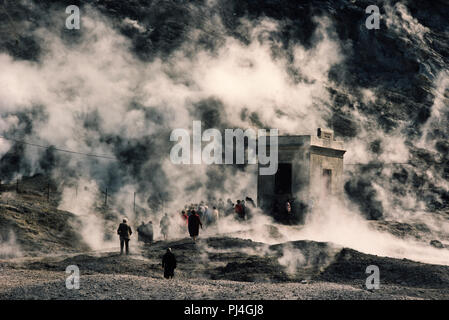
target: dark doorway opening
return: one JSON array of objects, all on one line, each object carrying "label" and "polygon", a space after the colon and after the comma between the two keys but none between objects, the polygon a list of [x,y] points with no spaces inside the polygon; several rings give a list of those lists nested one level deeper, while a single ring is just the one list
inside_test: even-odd
[{"label": "dark doorway opening", "polygon": [[292,190],[292,164],[290,163],[279,163],[278,165],[278,169],[275,175],[275,194],[291,194]]},{"label": "dark doorway opening", "polygon": [[332,170],[330,169],[323,169],[323,177],[324,187],[327,193],[330,194],[332,193]]}]

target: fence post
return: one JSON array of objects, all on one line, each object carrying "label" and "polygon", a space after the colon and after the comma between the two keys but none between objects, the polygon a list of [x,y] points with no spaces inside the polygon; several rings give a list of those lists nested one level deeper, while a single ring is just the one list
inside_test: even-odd
[{"label": "fence post", "polygon": [[133,207],[134,217],[136,213],[136,206],[135,202],[136,196],[136,192],[134,192],[134,200]]},{"label": "fence post", "polygon": [[19,193],[19,180],[17,177],[16,184],[16,193]]}]

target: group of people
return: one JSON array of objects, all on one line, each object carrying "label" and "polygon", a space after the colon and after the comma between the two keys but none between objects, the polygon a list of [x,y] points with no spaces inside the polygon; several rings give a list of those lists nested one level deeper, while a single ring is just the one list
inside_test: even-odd
[{"label": "group of people", "polygon": [[196,204],[192,204],[189,206],[185,206],[184,210],[181,211],[181,217],[185,223],[189,224],[189,217],[196,214],[202,222],[201,225],[205,226],[212,225],[217,223],[220,217],[219,212],[216,206],[212,206],[212,208],[210,208],[202,202],[198,205]]},{"label": "group of people", "polygon": [[[131,227],[128,223],[128,221],[125,217],[122,222],[119,226],[117,230],[117,234],[119,235],[120,239],[120,254],[122,255],[125,248],[127,256],[129,253],[129,244],[130,238],[133,232]],[[167,248],[166,252],[162,258],[162,267],[164,270],[164,276],[166,279],[173,278],[175,269],[177,265],[176,258],[172,252],[171,248]],[[163,224],[161,220],[161,229],[166,230],[165,228],[169,228],[166,225],[168,217],[169,216],[165,215],[166,219]],[[145,226],[144,222],[142,224],[138,229],[143,228],[142,225]],[[152,225],[152,222],[150,220],[149,225]],[[143,236],[139,232],[139,237]],[[167,237],[165,233],[164,238]]]},{"label": "group of people", "polygon": [[[256,207],[254,201],[250,198],[246,196],[245,200],[239,200],[234,204],[231,199],[227,199],[226,205],[222,199],[218,200],[217,204],[210,207],[202,201],[198,204],[192,204],[189,206],[185,206],[180,215],[187,227],[190,236],[195,242],[199,234],[199,229],[204,227],[217,225],[221,218],[233,214],[235,218],[242,221],[247,220],[251,217],[251,210]],[[133,232],[125,217],[117,229],[117,233],[120,238],[120,254],[123,255],[124,251],[129,255],[129,244],[130,238]],[[137,228],[138,236],[138,240],[147,243],[152,243],[154,238],[153,225],[152,220],[146,224],[142,221],[140,226]],[[162,265],[164,269],[164,277],[168,278],[173,276],[176,265],[176,260],[169,247],[162,260]],[[169,237],[170,219],[166,212],[160,222],[160,231],[165,241]]]},{"label": "group of people", "polygon": [[194,204],[186,205],[184,209],[181,213],[181,216],[186,220],[192,210],[196,211],[202,221],[207,225],[212,225],[217,223],[220,218],[225,217],[230,215],[234,215],[236,219],[243,220],[247,220],[251,217],[251,213],[252,209],[256,207],[254,200],[249,197],[246,197],[245,200],[237,200],[235,204],[231,199],[227,199],[226,203],[220,198],[217,203],[211,206],[206,205],[204,201],[202,201],[198,204]]},{"label": "group of people", "polygon": [[205,227],[217,225],[220,219],[230,215],[234,215],[236,219],[243,221],[250,219],[252,209],[256,207],[255,202],[247,196],[245,200],[237,200],[236,205],[228,197],[226,205],[222,198],[218,200],[217,204],[210,206],[203,201],[198,204],[193,204],[187,205],[181,211],[180,215],[183,220],[183,222],[187,224],[187,228],[190,236],[195,241],[199,234],[199,229]]},{"label": "group of people", "polygon": [[[138,241],[141,241],[145,243],[152,243],[154,238],[153,225],[152,221],[150,221],[146,224],[142,221],[140,226],[137,228],[138,236]],[[170,224],[170,220],[167,213],[165,213],[160,222],[160,231],[163,237],[165,241],[166,239],[167,241]]]},{"label": "group of people", "polygon": [[[237,200],[235,204],[228,198],[226,203],[220,198],[214,205],[210,206],[203,201],[198,204],[194,204],[186,205],[180,214],[182,221],[181,225],[186,224],[190,236],[195,242],[199,234],[199,230],[211,226],[217,225],[220,219],[227,216],[232,215],[238,220],[243,221],[251,218],[251,212],[256,206],[254,200],[247,196],[244,200]],[[126,217],[118,228],[117,232],[120,236],[121,255],[125,249],[129,253],[129,240],[132,233],[131,227],[129,226]],[[147,243],[152,243],[154,238],[153,221],[146,223],[142,221],[140,226],[137,228],[138,236],[138,240]],[[170,225],[170,218],[166,212],[160,221],[160,232],[164,240],[168,240]]]},{"label": "group of people", "polygon": [[228,212],[234,212],[236,219],[241,221],[250,219],[252,216],[252,212],[255,207],[256,209],[256,204],[252,198],[246,197],[245,200],[237,200],[236,204],[233,204],[231,200],[230,199],[226,200],[228,201]]}]

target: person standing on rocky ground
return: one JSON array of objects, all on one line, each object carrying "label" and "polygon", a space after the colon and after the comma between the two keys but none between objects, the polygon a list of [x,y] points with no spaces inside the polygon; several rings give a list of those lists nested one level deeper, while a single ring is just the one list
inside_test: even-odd
[{"label": "person standing on rocky ground", "polygon": [[244,214],[243,207],[240,200],[237,200],[237,203],[234,208],[235,213],[237,217],[237,219],[242,220],[244,219]]},{"label": "person standing on rocky ground", "polygon": [[146,226],[146,231],[148,235],[148,239],[151,244],[153,241],[153,226],[152,221],[149,221],[147,225]]},{"label": "person standing on rocky ground", "polygon": [[188,222],[188,215],[187,215],[185,210],[182,210],[181,215],[181,217],[184,224],[185,222],[186,226]]},{"label": "person standing on rocky ground", "polygon": [[153,241],[153,228],[152,221],[149,221],[146,225],[143,221],[141,224],[137,229],[138,236],[138,240],[139,242],[150,243],[150,245]]},{"label": "person standing on rocky ground", "polygon": [[219,218],[219,211],[216,206],[213,206],[213,220],[215,224],[218,224]]},{"label": "person standing on rocky ground", "polygon": [[188,222],[188,227],[189,233],[193,240],[194,241],[196,241],[196,238],[199,234],[199,228],[201,225],[201,229],[203,228],[199,215],[197,214],[195,210],[191,210],[190,217],[189,215]]},{"label": "person standing on rocky ground", "polygon": [[290,215],[292,213],[290,200],[287,200],[286,203],[285,210],[287,215]]},{"label": "person standing on rocky ground", "polygon": [[247,196],[245,199],[246,206],[245,209],[245,213],[247,220],[251,219],[253,215],[254,211],[254,210],[256,207],[256,205],[253,199]]},{"label": "person standing on rocky ground", "polygon": [[162,218],[160,222],[160,225],[161,233],[163,236],[164,240],[167,240],[168,236],[168,232],[169,226],[170,223],[169,218],[167,213],[165,213],[165,214]]},{"label": "person standing on rocky ground", "polygon": [[225,213],[226,216],[235,212],[233,211],[235,210],[233,202],[228,197],[227,202],[227,207]]},{"label": "person standing on rocky ground", "polygon": [[213,206],[212,215],[212,223],[214,226],[216,234],[217,233],[219,233],[219,220],[220,218],[219,211],[216,206]]},{"label": "person standing on rocky ground", "polygon": [[124,254],[123,253],[124,245],[126,248],[126,253],[128,256],[129,252],[129,243],[130,237],[132,234],[132,230],[130,226],[128,225],[128,221],[125,217],[122,222],[119,226],[117,230],[117,233],[120,237],[120,255]]},{"label": "person standing on rocky ground", "polygon": [[144,235],[145,231],[145,227],[146,227],[144,222],[142,221],[140,226],[137,229],[138,237],[138,241],[141,242],[145,242],[145,237]]},{"label": "person standing on rocky ground", "polygon": [[174,270],[176,267],[176,259],[170,248],[167,248],[167,250],[162,259],[162,267],[164,270],[164,278],[168,279],[174,277]]},{"label": "person standing on rocky ground", "polygon": [[203,221],[207,227],[213,223],[213,219],[212,212],[207,205],[203,208],[205,208],[205,211],[203,217]]},{"label": "person standing on rocky ground", "polygon": [[256,207],[256,205],[253,199],[247,196],[245,199],[245,201],[249,207],[254,208]]},{"label": "person standing on rocky ground", "polygon": [[218,203],[217,207],[219,211],[224,212],[225,208],[225,204],[222,198],[221,197],[218,201]]},{"label": "person standing on rocky ground", "polygon": [[181,218],[179,222],[178,223],[179,229],[181,233],[185,232],[185,229],[188,225],[188,215],[187,215],[185,210],[182,210],[180,214],[180,218]]},{"label": "person standing on rocky ground", "polygon": [[197,214],[199,215],[200,219],[203,219],[204,217],[205,212],[205,208],[204,201],[201,201],[199,206],[197,208]]}]

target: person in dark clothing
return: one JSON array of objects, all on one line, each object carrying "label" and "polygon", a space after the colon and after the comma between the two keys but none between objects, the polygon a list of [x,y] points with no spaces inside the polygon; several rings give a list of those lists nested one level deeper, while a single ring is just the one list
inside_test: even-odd
[{"label": "person in dark clothing", "polygon": [[242,205],[240,200],[237,200],[237,203],[234,208],[236,214],[238,219],[243,220],[244,220],[244,209]]},{"label": "person in dark clothing", "polygon": [[174,274],[174,270],[176,267],[176,259],[174,255],[171,251],[171,248],[168,248],[162,259],[162,266],[164,269],[164,278],[169,279],[169,278],[173,278]]},{"label": "person in dark clothing", "polygon": [[144,242],[146,241],[145,232],[146,226],[144,222],[142,221],[140,226],[137,229],[138,237],[138,241],[140,242]]},{"label": "person in dark clothing", "polygon": [[247,205],[247,207],[256,208],[256,205],[253,199],[247,196],[245,199],[245,201]]},{"label": "person in dark clothing", "polygon": [[192,210],[190,215],[188,219],[188,228],[190,236],[192,237],[195,242],[197,237],[199,233],[199,228],[201,225],[201,229],[203,227],[199,216],[196,212],[195,210]]},{"label": "person in dark clothing", "polygon": [[132,231],[131,227],[127,224],[127,220],[128,219],[124,218],[122,223],[118,226],[117,233],[120,237],[120,246],[121,252],[120,251],[121,256],[123,253],[124,245],[126,248],[126,254],[129,254],[129,244],[130,236],[132,235]]},{"label": "person in dark clothing", "polygon": [[246,205],[245,212],[246,217],[248,220],[251,219],[255,208],[256,208],[256,205],[253,199],[249,197],[246,197],[245,200]]},{"label": "person in dark clothing", "polygon": [[153,226],[152,221],[149,221],[147,225],[146,226],[146,230],[148,235],[148,239],[150,243],[153,242]]},{"label": "person in dark clothing", "polygon": [[142,224],[137,228],[138,236],[138,241],[140,241],[146,243],[150,243],[150,245],[153,241],[153,226],[152,221],[149,221],[146,225],[143,221]]},{"label": "person in dark clothing", "polygon": [[225,213],[226,216],[235,212],[234,205],[232,201],[228,197],[227,201],[227,205]]}]

